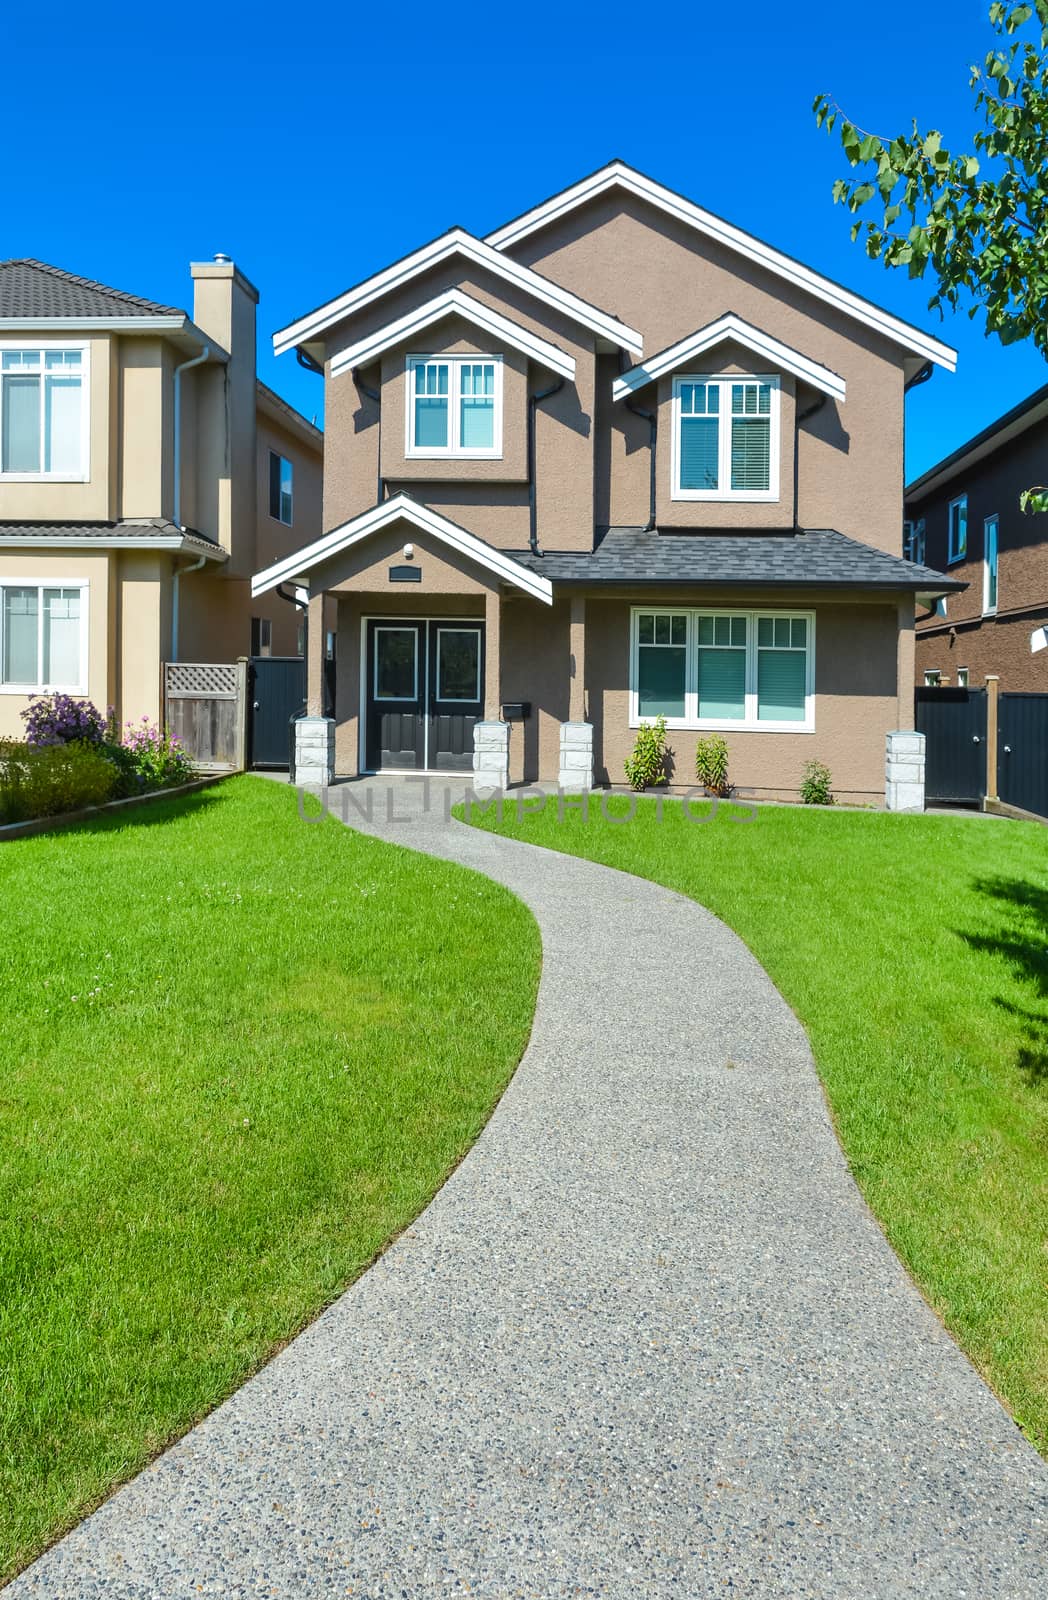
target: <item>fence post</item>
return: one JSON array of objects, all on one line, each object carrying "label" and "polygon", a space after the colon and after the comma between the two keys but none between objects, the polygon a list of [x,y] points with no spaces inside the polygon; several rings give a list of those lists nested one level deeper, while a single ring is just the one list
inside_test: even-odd
[{"label": "fence post", "polygon": [[236,754],[237,770],[243,772],[246,768],[246,738],[248,709],[247,702],[248,674],[248,657],[237,657],[237,709]]},{"label": "fence post", "polygon": [[998,717],[999,675],[992,674],[985,677],[987,695],[986,718],[986,790],[984,808],[989,803],[997,804],[999,800],[997,782],[998,748]]}]

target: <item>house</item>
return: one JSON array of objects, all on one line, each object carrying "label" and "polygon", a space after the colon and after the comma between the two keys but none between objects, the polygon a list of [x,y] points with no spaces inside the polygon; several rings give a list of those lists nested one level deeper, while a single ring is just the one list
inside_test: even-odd
[{"label": "house", "polygon": [[297,653],[301,612],[275,590],[254,601],[250,575],[321,533],[322,433],[256,378],[256,290],[231,260],[193,264],[194,316],[33,260],[0,261],[0,736],[21,736],[26,700],[42,692],[65,691],[114,707],[121,721],[161,716],[161,662],[230,662],[249,653]]},{"label": "house", "polygon": [[998,675],[1002,690],[1047,692],[1048,683],[1048,515],[1022,513],[1019,498],[1025,489],[1044,484],[1048,475],[1048,386],[1044,386],[918,477],[906,490],[906,541],[914,560],[931,564],[966,582],[966,590],[918,614],[916,633],[916,676],[918,684],[980,687],[988,674]]},{"label": "house", "polygon": [[693,783],[696,742],[707,729],[726,733],[733,783],[757,797],[795,797],[807,759],[826,761],[842,799],[884,802],[886,742],[892,734],[889,804],[917,804],[920,776],[912,701],[915,600],[931,603],[956,583],[901,556],[905,389],[935,365],[953,370],[955,354],[943,344],[617,160],[482,238],[456,227],[300,317],[274,337],[274,347],[324,371],[326,434],[323,537],[255,575],[257,596],[287,582],[308,586],[311,618],[333,597],[339,610],[336,715],[322,717],[321,628],[310,626],[310,717],[299,726],[299,774],[472,770],[479,786],[538,779],[573,787],[620,782],[641,721],[666,716],[674,785]]}]

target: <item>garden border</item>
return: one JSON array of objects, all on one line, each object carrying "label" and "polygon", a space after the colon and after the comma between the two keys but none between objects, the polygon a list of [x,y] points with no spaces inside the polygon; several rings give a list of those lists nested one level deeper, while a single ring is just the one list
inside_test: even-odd
[{"label": "garden border", "polygon": [[177,786],[110,801],[98,806],[87,807],[53,816],[0,825],[0,843],[21,837],[50,832],[119,810],[185,795],[224,781],[238,773],[224,772],[205,776]]}]

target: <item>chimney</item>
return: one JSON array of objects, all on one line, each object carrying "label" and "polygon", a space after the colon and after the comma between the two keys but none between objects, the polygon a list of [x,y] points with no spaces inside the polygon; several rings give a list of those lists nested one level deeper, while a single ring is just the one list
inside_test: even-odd
[{"label": "chimney", "polygon": [[229,575],[248,576],[253,568],[257,522],[256,421],[256,309],[259,292],[228,255],[217,253],[211,262],[191,263],[194,292],[193,320],[204,335],[229,354],[227,366],[204,368],[217,392],[201,407],[199,433],[201,468],[217,473],[218,537],[230,554]]}]

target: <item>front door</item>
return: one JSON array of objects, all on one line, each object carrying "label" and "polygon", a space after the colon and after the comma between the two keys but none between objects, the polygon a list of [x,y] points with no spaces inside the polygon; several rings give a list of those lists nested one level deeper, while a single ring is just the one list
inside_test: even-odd
[{"label": "front door", "polygon": [[482,621],[442,619],[404,620],[371,619],[367,624],[365,659],[365,761],[368,770],[470,771],[472,767],[473,728],[483,715],[484,677],[484,625]]}]

